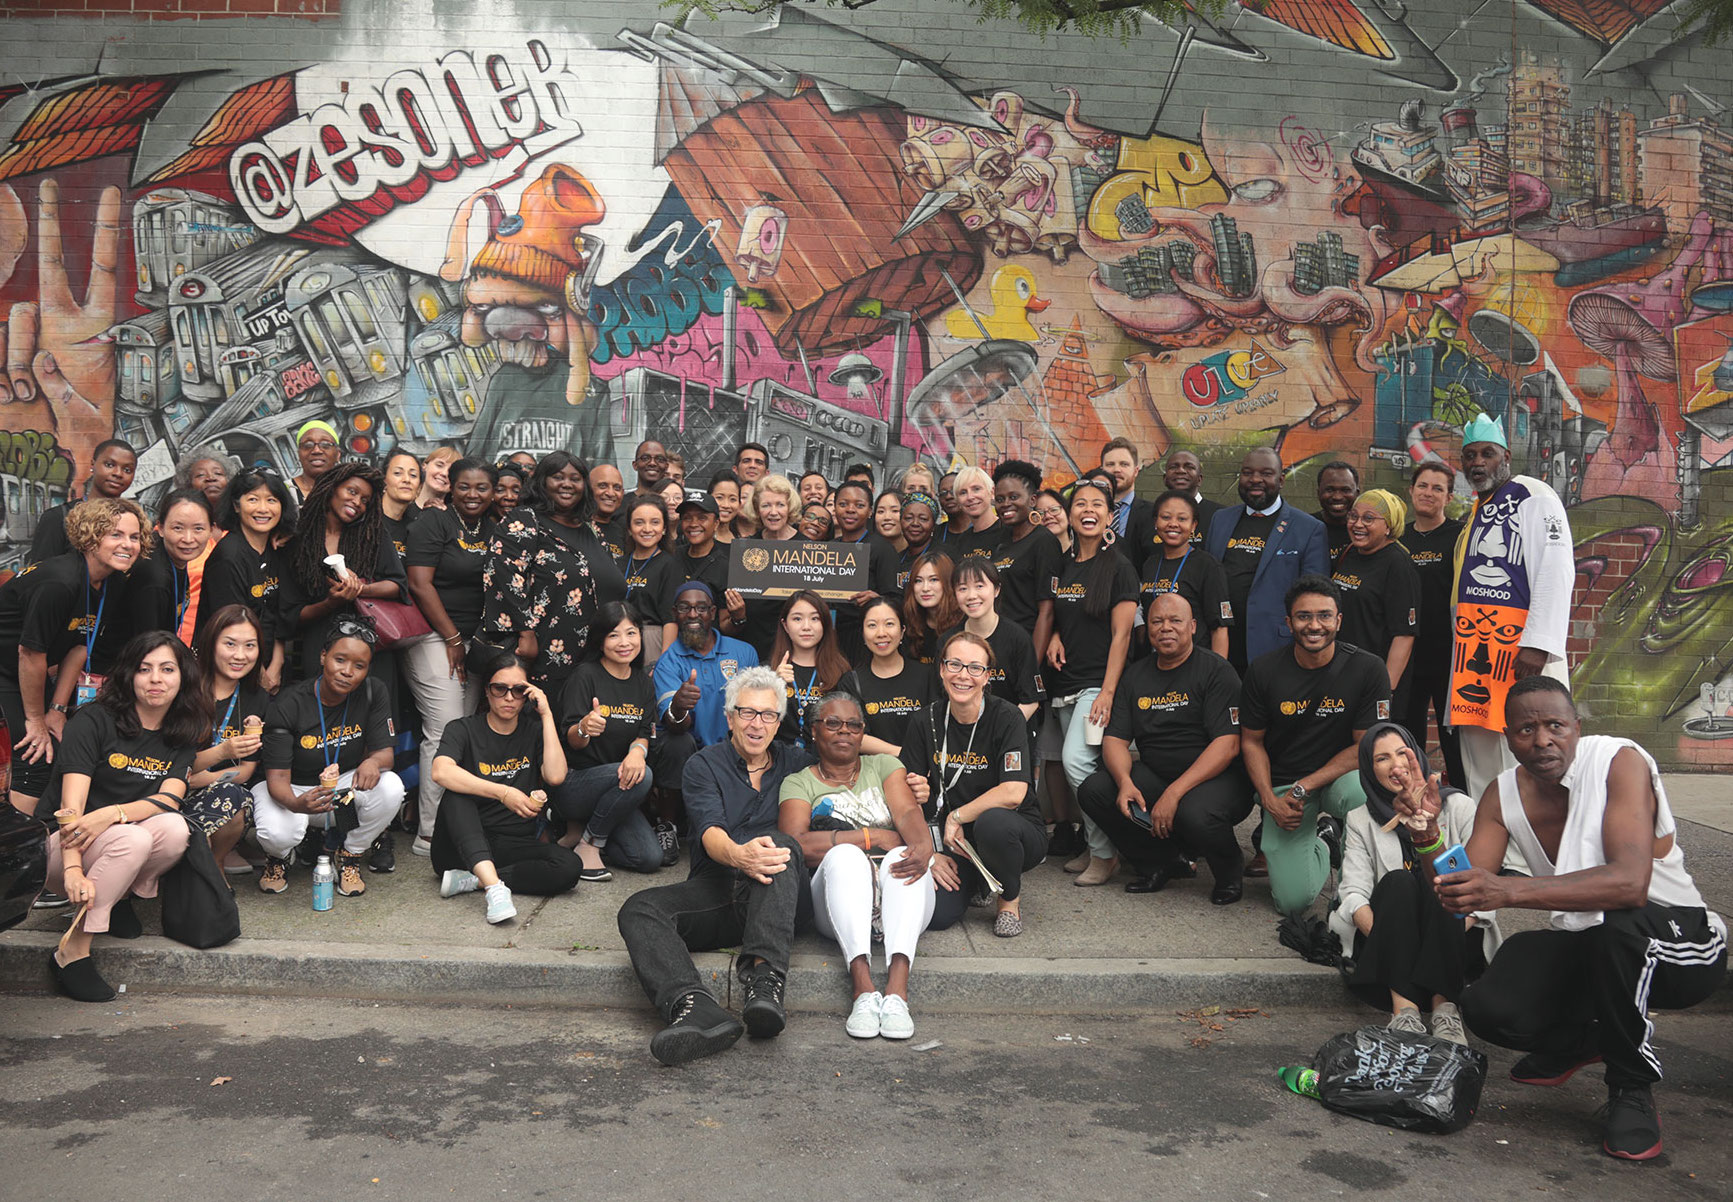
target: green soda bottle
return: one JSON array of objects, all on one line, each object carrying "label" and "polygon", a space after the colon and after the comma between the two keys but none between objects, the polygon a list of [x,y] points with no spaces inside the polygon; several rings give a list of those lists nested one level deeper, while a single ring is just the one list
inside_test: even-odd
[{"label": "green soda bottle", "polygon": [[1282,1083],[1294,1093],[1316,1099],[1320,1098],[1318,1087],[1318,1075],[1316,1070],[1300,1066],[1287,1066],[1278,1068],[1277,1074]]}]

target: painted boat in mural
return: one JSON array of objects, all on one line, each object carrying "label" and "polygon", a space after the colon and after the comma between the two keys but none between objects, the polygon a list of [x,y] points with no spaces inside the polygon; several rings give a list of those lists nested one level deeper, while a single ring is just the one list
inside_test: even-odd
[{"label": "painted boat in mural", "polygon": [[1617,205],[1576,214],[1563,220],[1537,216],[1519,223],[1519,234],[1531,244],[1554,255],[1561,263],[1554,280],[1561,287],[1579,286],[1605,278],[1644,262],[1666,246],[1667,224],[1663,210],[1632,205]]}]

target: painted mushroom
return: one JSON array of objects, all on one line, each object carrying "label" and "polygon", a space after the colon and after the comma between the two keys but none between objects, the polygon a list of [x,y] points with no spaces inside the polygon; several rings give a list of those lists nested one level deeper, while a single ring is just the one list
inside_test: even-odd
[{"label": "painted mushroom", "polygon": [[1604,291],[1579,294],[1569,305],[1569,322],[1583,344],[1613,362],[1617,391],[1617,412],[1606,446],[1611,456],[1628,469],[1662,447],[1658,415],[1643,391],[1640,378],[1669,382],[1677,378],[1676,359],[1667,337],[1628,302]]}]

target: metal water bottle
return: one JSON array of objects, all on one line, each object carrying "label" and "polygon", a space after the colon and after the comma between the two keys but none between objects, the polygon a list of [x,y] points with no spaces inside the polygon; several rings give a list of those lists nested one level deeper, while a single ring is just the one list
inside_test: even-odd
[{"label": "metal water bottle", "polygon": [[334,899],[335,874],[331,859],[328,855],[319,855],[313,873],[312,900],[312,909],[317,912],[332,910]]}]

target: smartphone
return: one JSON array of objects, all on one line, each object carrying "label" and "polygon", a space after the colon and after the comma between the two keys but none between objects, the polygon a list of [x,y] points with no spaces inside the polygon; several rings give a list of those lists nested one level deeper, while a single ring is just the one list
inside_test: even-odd
[{"label": "smartphone", "polygon": [[1434,859],[1433,866],[1437,874],[1444,875],[1468,870],[1471,865],[1464,846],[1458,843],[1445,850]]},{"label": "smartphone", "polygon": [[1146,831],[1152,831],[1152,818],[1150,810],[1141,808],[1133,804],[1128,807],[1130,819]]},{"label": "smartphone", "polygon": [[333,821],[336,830],[346,834],[358,828],[360,819],[353,790],[348,790],[334,798]]}]

